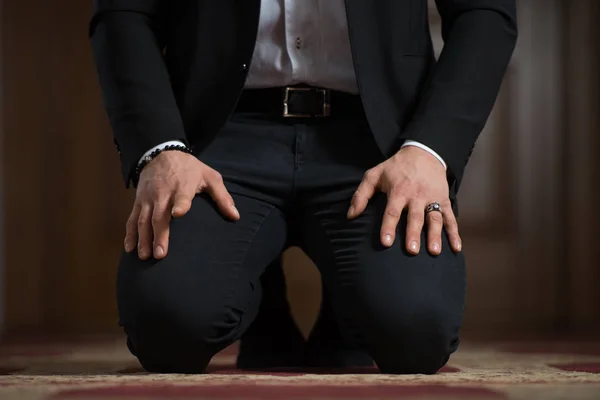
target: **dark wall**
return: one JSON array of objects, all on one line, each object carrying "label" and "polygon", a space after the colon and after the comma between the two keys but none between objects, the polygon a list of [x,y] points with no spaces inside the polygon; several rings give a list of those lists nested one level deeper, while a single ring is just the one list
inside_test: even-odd
[{"label": "dark wall", "polygon": [[[87,24],[91,11],[92,0],[3,0],[2,5],[2,86],[3,108],[1,159],[4,175],[5,289],[5,327],[8,332],[111,332],[117,330],[114,281],[117,261],[121,250],[125,222],[134,193],[125,191],[120,178],[118,160],[101,100],[87,36]],[[600,133],[597,70],[599,65],[596,39],[600,33],[590,14],[600,17],[596,0],[583,0],[576,2],[564,1],[564,48],[571,53],[564,60],[564,81],[548,83],[565,86],[564,106],[558,112],[564,113],[563,153],[553,161],[565,167],[561,179],[564,213],[547,217],[560,219],[564,231],[546,232],[561,238],[563,260],[553,274],[558,274],[558,288],[547,299],[551,309],[550,319],[558,329],[589,331],[600,328],[600,269],[598,265],[599,213],[595,202],[600,198],[596,147]],[[298,253],[290,253],[288,259],[294,307],[303,326],[310,322],[318,305],[318,283],[316,274]],[[492,282],[507,297],[514,298],[515,288],[535,295],[543,276],[515,272],[512,280],[494,283],[493,271],[485,271],[485,260],[502,258],[501,250],[481,255],[481,264],[471,264],[473,281]],[[506,316],[506,331],[518,331],[523,328],[518,321],[530,320],[531,309],[519,306],[517,298]],[[470,308],[477,310],[467,318],[474,331],[483,331],[493,310]],[[485,286],[475,286],[470,302],[476,306],[486,300]],[[537,326],[535,319],[526,329],[548,329],[547,323]],[[538,292],[538,299],[546,300],[546,293]]]},{"label": "dark wall", "polygon": [[39,327],[49,330],[76,330],[111,329],[115,327],[114,273],[122,239],[122,223],[126,215],[128,195],[119,181],[117,158],[112,145],[97,83],[86,32],[92,2],[79,0],[48,1],[40,0],[13,0],[3,2],[2,26],[4,123],[3,130],[3,159],[5,176],[6,300],[5,326],[10,330],[34,330]]}]

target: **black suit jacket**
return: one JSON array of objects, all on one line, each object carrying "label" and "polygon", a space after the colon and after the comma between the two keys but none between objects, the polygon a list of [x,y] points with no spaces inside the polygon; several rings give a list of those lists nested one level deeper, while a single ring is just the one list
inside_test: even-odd
[{"label": "black suit jacket", "polygon": [[[259,22],[260,0],[95,0],[89,32],[105,103],[122,163],[122,174],[127,186],[137,161],[145,151],[162,142],[178,139],[200,148],[212,139],[230,115],[243,88],[252,57]],[[515,0],[435,0],[442,19],[442,34],[446,45],[439,59],[435,62],[429,30],[427,0],[345,0],[351,46],[359,89],[369,123],[381,151],[388,157],[397,151],[406,139],[416,140],[436,151],[448,164],[452,198],[456,193],[469,157],[494,103],[517,37]]]}]

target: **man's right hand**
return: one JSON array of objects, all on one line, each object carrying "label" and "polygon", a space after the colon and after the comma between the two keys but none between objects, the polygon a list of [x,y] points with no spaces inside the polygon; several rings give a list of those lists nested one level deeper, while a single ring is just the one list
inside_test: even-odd
[{"label": "man's right hand", "polygon": [[126,225],[125,252],[132,252],[137,246],[139,258],[145,260],[152,256],[157,259],[161,259],[165,257],[168,251],[170,220],[184,215],[190,210],[193,198],[200,192],[207,192],[216,203],[223,215],[233,220],[238,220],[240,216],[232,198],[225,187],[221,175],[216,171],[189,154],[178,151],[164,151],[155,158],[142,170],[138,184],[134,206]]}]

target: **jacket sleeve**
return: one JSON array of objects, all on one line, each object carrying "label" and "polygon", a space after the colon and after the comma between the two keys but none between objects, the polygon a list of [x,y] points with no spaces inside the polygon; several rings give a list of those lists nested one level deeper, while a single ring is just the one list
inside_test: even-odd
[{"label": "jacket sleeve", "polygon": [[431,148],[446,161],[453,189],[457,191],[466,166],[477,139],[486,122],[498,94],[503,77],[515,46],[517,35],[515,0],[435,0],[442,20],[442,34],[444,41],[444,47],[438,61],[420,94],[415,113],[403,135],[405,139],[417,141]]},{"label": "jacket sleeve", "polygon": [[106,110],[112,127],[115,143],[120,154],[123,177],[126,187],[130,186],[132,174],[138,161],[144,152],[156,145],[171,140],[180,140],[185,142],[185,134],[182,120],[170,82],[169,75],[163,57],[164,39],[163,28],[164,13],[162,9],[165,0],[94,0],[93,14],[89,27],[89,34]]}]

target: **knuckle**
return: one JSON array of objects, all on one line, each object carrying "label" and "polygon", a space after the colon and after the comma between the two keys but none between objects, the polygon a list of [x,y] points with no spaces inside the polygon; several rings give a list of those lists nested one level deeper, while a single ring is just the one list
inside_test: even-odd
[{"label": "knuckle", "polygon": [[447,218],[445,222],[446,228],[449,230],[457,230],[458,227],[456,221],[452,218]]},{"label": "knuckle", "polygon": [[222,182],[223,180],[222,175],[217,171],[213,169],[211,169],[208,175],[209,179],[214,182]]},{"label": "knuckle", "polygon": [[445,216],[445,223],[450,227],[457,227],[458,224],[456,219],[454,215],[451,213],[447,213],[443,216]]},{"label": "knuckle", "polygon": [[447,230],[449,233],[454,235],[458,235],[459,231],[458,226],[455,222],[453,223],[448,225]]},{"label": "knuckle", "polygon": [[154,232],[154,243],[158,245],[163,245],[164,247],[166,240],[166,234],[165,230],[158,230]]},{"label": "knuckle", "polygon": [[386,215],[396,218],[400,217],[401,213],[399,209],[397,207],[391,206],[393,207],[388,207],[385,212]]},{"label": "knuckle", "polygon": [[431,221],[438,223],[442,222],[443,220],[443,216],[438,212],[432,212],[431,214],[430,212],[430,217]]},{"label": "knuckle", "polygon": [[140,216],[138,219],[138,225],[144,225],[148,224],[149,220],[150,219],[146,216]]},{"label": "knuckle", "polygon": [[183,204],[184,202],[183,196],[177,195],[173,197],[173,206],[179,206]]},{"label": "knuckle", "polygon": [[175,197],[175,204],[183,205],[186,206],[191,205],[194,195],[188,195],[182,193]]},{"label": "knuckle", "polygon": [[377,173],[375,170],[371,169],[369,170],[367,170],[364,175],[364,180],[369,183],[373,183],[377,178]]},{"label": "knuckle", "polygon": [[407,232],[407,236],[406,239],[408,243],[413,242],[417,242],[418,246],[420,247],[421,245],[425,240],[421,238],[420,232]]},{"label": "knuckle", "polygon": [[174,201],[174,205],[179,207],[183,207],[187,206],[190,202],[188,199],[182,196],[181,197],[177,197]]},{"label": "knuckle", "polygon": [[418,241],[420,240],[420,236],[421,230],[414,227],[407,229],[407,240],[412,241]]},{"label": "knuckle", "polygon": [[424,221],[424,218],[422,214],[420,213],[412,213],[409,217],[410,222],[415,225],[423,225]]}]

